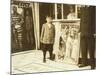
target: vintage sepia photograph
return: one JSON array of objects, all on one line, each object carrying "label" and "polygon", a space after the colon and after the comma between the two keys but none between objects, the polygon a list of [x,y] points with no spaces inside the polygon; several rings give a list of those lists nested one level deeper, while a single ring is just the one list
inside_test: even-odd
[{"label": "vintage sepia photograph", "polygon": [[64,72],[70,71],[89,70],[96,69],[96,6],[90,5],[75,4],[59,3],[39,2],[23,0],[11,0],[11,48],[11,73],[12,75],[16,75],[20,74],[22,75],[30,73],[38,73],[49,72],[53,72],[66,71]]}]

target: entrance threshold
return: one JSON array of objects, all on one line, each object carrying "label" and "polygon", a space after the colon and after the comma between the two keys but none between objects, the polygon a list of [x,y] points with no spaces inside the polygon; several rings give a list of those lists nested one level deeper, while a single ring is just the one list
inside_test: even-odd
[{"label": "entrance threshold", "polygon": [[[29,51],[25,51],[14,53],[12,53],[11,56],[19,55],[22,54],[26,54],[31,52],[35,50],[27,50]],[[37,51],[37,50],[36,49],[36,51]]]}]

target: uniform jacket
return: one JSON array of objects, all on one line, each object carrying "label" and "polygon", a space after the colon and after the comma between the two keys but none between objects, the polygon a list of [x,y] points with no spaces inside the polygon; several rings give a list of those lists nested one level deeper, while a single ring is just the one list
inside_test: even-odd
[{"label": "uniform jacket", "polygon": [[49,27],[46,22],[44,25],[43,23],[41,34],[41,42],[45,44],[53,44],[54,43],[55,33],[55,26],[52,24],[50,28]]}]

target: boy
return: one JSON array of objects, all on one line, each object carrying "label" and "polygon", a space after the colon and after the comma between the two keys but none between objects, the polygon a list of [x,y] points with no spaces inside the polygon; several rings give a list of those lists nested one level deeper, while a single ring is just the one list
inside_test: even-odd
[{"label": "boy", "polygon": [[52,53],[53,55],[52,51],[53,53],[53,47],[55,35],[55,28],[53,24],[52,23],[52,19],[49,15],[48,17],[47,15],[46,20],[47,21],[44,25],[43,23],[41,35],[41,40],[43,53],[43,61],[45,64],[46,60],[46,55],[47,49],[49,51],[50,59],[50,60],[54,60],[53,59]]}]

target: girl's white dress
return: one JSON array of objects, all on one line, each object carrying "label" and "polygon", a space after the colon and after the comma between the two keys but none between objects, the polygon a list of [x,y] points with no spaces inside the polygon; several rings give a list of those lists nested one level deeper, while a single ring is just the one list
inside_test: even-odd
[{"label": "girl's white dress", "polygon": [[79,40],[80,42],[79,36],[77,39],[73,39],[70,37],[68,37],[66,44],[66,57],[65,58],[66,62],[67,62],[71,64],[78,64],[79,54],[79,50],[80,46],[79,48],[80,43]]}]

